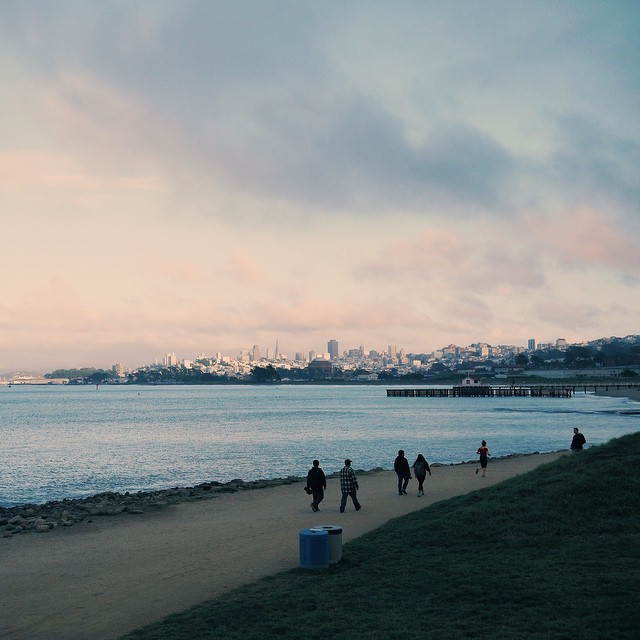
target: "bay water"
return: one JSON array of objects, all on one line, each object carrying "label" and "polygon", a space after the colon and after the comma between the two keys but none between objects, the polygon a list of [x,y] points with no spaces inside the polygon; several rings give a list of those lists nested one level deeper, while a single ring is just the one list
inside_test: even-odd
[{"label": "bay water", "polygon": [[411,464],[419,452],[431,463],[451,464],[474,460],[481,440],[486,438],[492,457],[562,450],[569,447],[574,426],[584,432],[589,446],[640,430],[640,404],[624,398],[602,397],[580,392],[569,398],[387,398],[385,386],[272,385],[258,386],[22,386],[0,387],[0,506],[82,497],[106,491],[136,491],[191,486],[207,481],[251,480],[305,475],[315,457],[328,474],[339,470],[348,456],[356,469],[391,468],[398,449],[404,449]]}]

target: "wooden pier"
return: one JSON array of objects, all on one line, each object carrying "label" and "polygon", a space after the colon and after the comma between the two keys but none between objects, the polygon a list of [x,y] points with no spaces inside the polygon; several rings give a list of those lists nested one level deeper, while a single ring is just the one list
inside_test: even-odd
[{"label": "wooden pier", "polygon": [[474,386],[456,386],[448,388],[424,388],[402,389],[387,389],[387,397],[423,397],[427,398],[442,397],[527,397],[550,398],[571,398],[576,389],[571,386],[543,385],[500,386],[476,385]]},{"label": "wooden pier", "polygon": [[589,383],[585,382],[580,384],[560,385],[549,384],[545,385],[511,385],[507,386],[477,385],[462,385],[444,388],[431,387],[407,389],[397,388],[387,390],[387,397],[527,397],[550,398],[571,398],[576,392],[603,391],[632,389],[636,390],[640,389],[640,383]]}]

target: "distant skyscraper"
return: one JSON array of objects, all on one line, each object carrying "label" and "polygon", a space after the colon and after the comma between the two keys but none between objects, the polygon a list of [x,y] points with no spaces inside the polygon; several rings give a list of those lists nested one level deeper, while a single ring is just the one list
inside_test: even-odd
[{"label": "distant skyscraper", "polygon": [[275,350],[274,359],[278,360],[280,356],[278,339],[276,341]]},{"label": "distant skyscraper", "polygon": [[528,350],[532,350],[532,351],[536,349],[536,342],[535,338],[532,338],[528,340]]},{"label": "distant skyscraper", "polygon": [[259,345],[255,345],[253,346],[252,355],[252,360],[255,361],[259,361],[261,359]]},{"label": "distant skyscraper", "polygon": [[267,360],[271,361],[272,360],[274,359],[273,354],[273,347],[269,346],[267,349]]},{"label": "distant skyscraper", "polygon": [[339,358],[339,348],[338,341],[334,339],[330,339],[327,344],[327,349],[331,360]]},{"label": "distant skyscraper", "polygon": [[309,362],[311,362],[315,359],[317,355],[315,351],[311,350],[310,352],[309,350]]}]

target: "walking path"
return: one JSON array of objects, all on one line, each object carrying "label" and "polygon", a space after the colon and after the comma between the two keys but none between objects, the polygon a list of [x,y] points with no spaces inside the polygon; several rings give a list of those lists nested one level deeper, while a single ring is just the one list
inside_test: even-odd
[{"label": "walking path", "polygon": [[397,496],[396,475],[389,471],[360,475],[358,496],[364,508],[357,513],[349,500],[345,514],[339,514],[339,479],[329,479],[327,493],[319,513],[313,513],[301,483],[220,495],[202,502],[180,504],[144,514],[95,518],[93,522],[40,534],[33,533],[0,540],[0,639],[14,640],[112,640],[133,629],[266,576],[296,567],[299,561],[298,530],[316,525],[329,524],[342,526],[344,543],[393,519],[436,502],[499,482],[561,457],[562,452],[490,461],[486,479],[474,473],[475,465],[469,464],[435,467],[425,483],[425,497],[417,497],[417,482],[410,481],[408,496]]}]

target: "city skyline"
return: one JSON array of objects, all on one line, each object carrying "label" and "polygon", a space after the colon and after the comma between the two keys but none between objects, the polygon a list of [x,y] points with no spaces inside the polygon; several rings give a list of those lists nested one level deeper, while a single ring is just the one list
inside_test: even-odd
[{"label": "city skyline", "polygon": [[[315,359],[331,360],[356,359],[355,352],[359,352],[363,360],[367,360],[371,354],[382,358],[386,357],[394,359],[398,356],[432,356],[437,360],[457,354],[469,355],[469,350],[476,350],[476,356],[490,359],[494,357],[493,350],[504,355],[505,351],[511,354],[542,349],[556,349],[564,350],[569,346],[586,344],[590,341],[569,344],[565,338],[560,337],[550,341],[539,341],[534,338],[528,338],[526,347],[520,344],[492,344],[479,340],[466,344],[447,343],[431,351],[411,351],[394,343],[380,348],[350,345],[340,348],[338,339],[327,340],[326,350],[315,350],[284,352],[279,349],[279,339],[274,340],[276,346],[268,345],[263,348],[255,343],[250,349],[239,349],[233,353],[218,351],[185,354],[176,354],[176,352],[166,352],[147,362],[128,363],[121,360],[101,367],[93,363],[75,366],[60,366],[47,371],[34,369],[30,371],[24,368],[8,371],[0,371],[0,377],[21,372],[25,372],[41,375],[57,369],[92,368],[108,370],[118,368],[121,372],[134,370],[140,367],[160,366],[169,368],[186,365],[190,367],[199,360],[215,360],[219,362],[236,362],[253,365],[268,362],[274,363],[279,361],[283,363],[303,362],[308,363]],[[636,333],[628,336],[615,336],[618,339],[636,338]],[[607,340],[613,336],[600,336],[593,341]]]},{"label": "city skyline", "polygon": [[640,6],[571,0],[561,4],[520,0],[378,3],[244,2],[130,2],[70,3],[5,1],[0,8],[1,97],[0,198],[4,272],[0,282],[0,372],[148,363],[170,351],[187,358],[206,350],[231,354],[272,346],[291,357],[297,352],[325,351],[330,338],[349,348],[385,349],[391,343],[411,353],[429,353],[447,344],[511,344],[526,347],[529,339],[575,343],[637,333],[640,314],[640,118],[637,110]]}]

